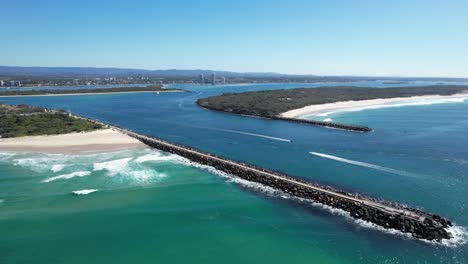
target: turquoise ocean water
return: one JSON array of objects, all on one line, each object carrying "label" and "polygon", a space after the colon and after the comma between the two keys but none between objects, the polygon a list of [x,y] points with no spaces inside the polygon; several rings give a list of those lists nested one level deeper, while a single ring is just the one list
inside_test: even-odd
[{"label": "turquoise ocean water", "polygon": [[[46,97],[0,98],[0,103],[23,103],[63,109],[224,156],[349,190],[404,203],[448,217],[456,223],[457,239],[439,245],[423,242],[390,232],[383,232],[365,223],[354,221],[341,212],[295,200],[281,193],[219,173],[208,167],[198,165],[176,156],[149,149],[80,155],[57,155],[33,153],[0,153],[0,263],[299,263],[468,263],[468,257],[465,230],[468,225],[468,136],[468,101],[454,100],[449,102],[425,101],[411,106],[404,103],[397,106],[348,112],[330,113],[307,118],[331,119],[338,122],[367,125],[375,129],[372,133],[363,134],[213,112],[195,106],[196,99],[225,92],[320,86],[324,84],[259,84],[230,86],[177,86],[190,90],[190,93],[122,94]],[[96,193],[73,197],[71,191],[98,188]],[[391,87],[383,82],[358,82],[349,85]],[[423,85],[432,83],[415,82],[410,85]]]}]

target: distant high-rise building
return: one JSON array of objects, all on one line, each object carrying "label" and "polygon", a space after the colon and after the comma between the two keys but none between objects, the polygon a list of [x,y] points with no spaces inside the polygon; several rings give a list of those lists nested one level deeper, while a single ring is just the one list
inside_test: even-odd
[{"label": "distant high-rise building", "polygon": [[216,82],[216,77],[215,72],[213,72],[211,78],[212,76],[211,80],[212,78],[211,82],[213,86]]},{"label": "distant high-rise building", "polygon": [[0,80],[0,86],[4,86],[5,84],[6,83],[2,80]]},{"label": "distant high-rise building", "polygon": [[205,75],[201,74],[199,76],[199,82],[200,84],[204,84],[204,76]]},{"label": "distant high-rise building", "polygon": [[17,86],[21,86],[21,84],[22,86],[21,81],[19,81],[11,80],[10,82],[9,80],[9,85],[10,87]]},{"label": "distant high-rise building", "polygon": [[223,75],[223,77],[221,77],[222,81],[223,86],[225,83],[226,85],[226,79]]}]

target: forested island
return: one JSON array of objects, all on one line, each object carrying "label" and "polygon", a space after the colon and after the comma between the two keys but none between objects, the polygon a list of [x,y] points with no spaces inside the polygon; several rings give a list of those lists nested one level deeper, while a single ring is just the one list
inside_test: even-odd
[{"label": "forested island", "polygon": [[49,110],[45,108],[35,107],[27,105],[10,105],[0,104],[0,138],[7,138],[27,136],[64,134],[74,132],[84,132],[91,131],[103,128],[102,125],[71,116],[67,112],[60,110]]},{"label": "forested island", "polygon": [[303,88],[293,89],[260,91],[239,93],[227,93],[217,96],[199,99],[196,103],[202,107],[214,110],[245,115],[249,115],[296,122],[307,123],[315,125],[366,132],[371,130],[370,128],[357,126],[352,126],[320,121],[315,121],[283,117],[281,114],[291,110],[302,108],[307,106],[327,104],[348,101],[356,101],[378,99],[401,98],[420,96],[436,95],[447,96],[468,92],[468,86],[446,85],[437,85],[433,86],[409,87],[385,88],[370,88],[342,86],[338,87]]},{"label": "forested island", "polygon": [[38,95],[64,95],[87,94],[93,94],[116,93],[121,93],[144,92],[180,92],[185,90],[178,89],[166,88],[160,85],[151,85],[144,87],[132,87],[110,88],[104,88],[82,89],[72,89],[74,88],[66,89],[54,90],[50,89],[44,90],[33,89],[29,90],[6,90],[0,92],[0,96],[18,96],[25,95],[23,96]]}]

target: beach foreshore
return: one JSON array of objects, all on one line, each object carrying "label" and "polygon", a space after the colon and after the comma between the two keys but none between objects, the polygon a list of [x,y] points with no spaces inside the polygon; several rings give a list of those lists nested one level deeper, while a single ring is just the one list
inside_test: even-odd
[{"label": "beach foreshore", "polygon": [[380,99],[365,100],[353,101],[344,101],[340,102],[323,104],[313,105],[307,106],[302,108],[296,109],[281,113],[279,116],[289,118],[300,118],[305,116],[314,115],[319,115],[325,113],[347,110],[386,105],[389,105],[401,103],[412,103],[423,100],[442,100],[449,99],[468,98],[468,93],[461,94],[457,94],[448,96],[432,95],[425,96],[403,97]]},{"label": "beach foreshore", "polygon": [[89,153],[113,151],[135,148],[145,148],[145,145],[136,139],[128,136],[112,129],[103,129],[90,132],[65,134],[59,135],[33,136],[0,139],[0,152],[34,152],[64,154],[72,154]]}]

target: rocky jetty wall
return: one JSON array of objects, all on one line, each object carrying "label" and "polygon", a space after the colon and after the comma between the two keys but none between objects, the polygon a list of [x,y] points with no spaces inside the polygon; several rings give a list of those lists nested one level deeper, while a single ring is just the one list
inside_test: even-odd
[{"label": "rocky jetty wall", "polygon": [[451,222],[442,217],[392,203],[381,201],[356,194],[351,194],[328,187],[309,182],[282,174],[236,161],[227,160],[212,154],[206,153],[184,146],[174,144],[158,139],[152,138],[135,133],[130,132],[126,134],[134,137],[149,146],[163,151],[179,155],[195,162],[213,167],[221,171],[241,178],[249,181],[259,183],[287,193],[295,197],[307,199],[311,201],[349,212],[352,217],[373,223],[384,228],[398,230],[404,233],[409,233],[416,238],[440,242],[444,239],[448,239],[452,236],[446,229],[452,225]]},{"label": "rocky jetty wall", "polygon": [[265,118],[268,119],[285,121],[289,122],[305,124],[324,127],[329,128],[338,129],[356,132],[372,132],[373,130],[366,126],[352,125],[321,121],[310,120],[294,118],[290,118],[278,116],[260,116],[243,113],[238,113],[230,111],[225,111],[211,107],[206,105],[201,105],[197,100],[197,104],[201,107],[214,111],[224,112],[225,113],[238,114],[247,117]]},{"label": "rocky jetty wall", "polygon": [[393,229],[410,234],[414,237],[420,239],[440,242],[444,239],[450,239],[453,235],[447,230],[453,224],[443,217],[396,203],[373,198],[354,193],[350,193],[327,186],[322,185],[299,178],[292,177],[284,174],[237,161],[230,160],[186,146],[175,144],[156,138],[147,136],[122,128],[87,118],[80,117],[117,130],[138,140],[151,147],[170,153],[176,154],[197,163],[213,167],[220,171],[230,174],[249,181],[259,183],[281,191],[298,198],[302,198],[317,203],[348,212],[351,217],[373,223],[387,229]]},{"label": "rocky jetty wall", "polygon": [[331,128],[344,130],[358,132],[370,132],[373,130],[372,129],[366,126],[350,125],[331,122],[319,121],[302,119],[294,118],[290,118],[275,116],[277,117],[272,117],[272,119],[279,120],[288,121],[286,122],[300,123]]}]

